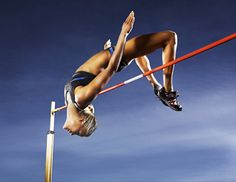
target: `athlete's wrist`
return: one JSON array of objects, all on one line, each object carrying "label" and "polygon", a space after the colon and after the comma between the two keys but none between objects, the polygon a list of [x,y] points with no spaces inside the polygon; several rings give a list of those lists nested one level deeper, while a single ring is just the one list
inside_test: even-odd
[{"label": "athlete's wrist", "polygon": [[121,29],[120,37],[126,39],[129,34],[129,33],[126,32],[128,31],[122,30]]}]

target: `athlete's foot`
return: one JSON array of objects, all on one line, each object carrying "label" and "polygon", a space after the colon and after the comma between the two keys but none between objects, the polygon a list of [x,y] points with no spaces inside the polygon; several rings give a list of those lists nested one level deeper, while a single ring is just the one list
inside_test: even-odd
[{"label": "athlete's foot", "polygon": [[177,91],[166,92],[164,87],[160,89],[156,88],[154,88],[154,92],[155,94],[160,100],[163,104],[167,106],[176,111],[182,111],[182,107],[178,101],[177,98],[180,95],[177,92]]}]

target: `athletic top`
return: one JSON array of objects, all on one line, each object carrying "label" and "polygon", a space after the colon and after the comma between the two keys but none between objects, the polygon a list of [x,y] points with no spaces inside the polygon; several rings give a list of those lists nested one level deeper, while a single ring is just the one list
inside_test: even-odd
[{"label": "athletic top", "polygon": [[72,80],[70,81],[72,86],[73,88],[74,86],[74,90],[77,86],[85,86],[89,84],[89,83],[97,76],[93,74],[85,71],[80,71],[76,72],[72,77]]},{"label": "athletic top", "polygon": [[93,74],[85,71],[77,71],[72,77],[71,81],[68,82],[65,86],[64,93],[66,94],[64,95],[66,104],[68,104],[67,97],[67,93],[69,92],[71,99],[75,107],[80,111],[82,111],[83,110],[81,106],[75,101],[75,97],[74,92],[75,88],[79,86],[85,86],[89,84],[89,83],[97,76]]},{"label": "athletic top", "polygon": [[[85,71],[78,71],[73,75],[71,80],[65,85],[64,91],[65,103],[68,104],[67,98],[67,94],[69,91],[71,99],[75,107],[80,111],[82,111],[83,110],[75,100],[75,98],[74,91],[76,87],[81,86],[85,86],[89,84],[89,83],[97,76],[93,74]],[[127,64],[121,58],[120,64],[117,70],[117,72],[119,72],[127,66]],[[112,46],[107,49],[110,53],[112,55],[114,51],[114,47]]]}]

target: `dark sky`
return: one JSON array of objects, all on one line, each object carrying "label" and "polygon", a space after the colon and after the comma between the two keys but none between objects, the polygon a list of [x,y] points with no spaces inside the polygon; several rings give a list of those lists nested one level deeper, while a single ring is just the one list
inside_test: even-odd
[{"label": "dark sky", "polygon": [[[109,38],[115,43],[125,18],[132,9],[135,13],[136,21],[130,38],[136,35],[167,30],[174,30],[178,35],[178,57],[233,33],[236,29],[236,0],[201,0],[197,1],[179,0],[160,1],[156,0],[122,1],[78,1],[3,1],[0,6],[0,21],[1,25],[0,44],[0,78],[1,86],[0,109],[1,125],[0,132],[1,158],[0,171],[1,181],[8,182],[22,181],[27,182],[39,182],[43,180],[44,176],[46,133],[49,127],[49,119],[50,101],[55,100],[58,106],[63,105],[63,86],[78,66],[95,53],[101,50],[105,41]],[[89,138],[72,137],[62,130],[65,117],[65,111],[56,114],[55,156],[53,180],[59,182],[72,181],[95,182],[203,182],[236,182],[236,136],[235,129],[236,69],[235,54],[236,40],[231,41],[177,65],[175,69],[174,86],[181,94],[180,101],[183,106],[183,111],[179,114],[163,106],[155,97],[147,81],[143,79],[97,98],[94,103],[99,126],[96,132]],[[129,68],[118,74],[113,78],[109,85],[113,85],[141,73],[133,62]],[[161,65],[161,50],[149,55],[153,67]],[[161,71],[155,75],[162,82]]]}]

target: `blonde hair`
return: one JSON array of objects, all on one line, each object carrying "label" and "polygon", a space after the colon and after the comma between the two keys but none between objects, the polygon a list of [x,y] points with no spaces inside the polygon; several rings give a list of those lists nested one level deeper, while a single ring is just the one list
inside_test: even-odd
[{"label": "blonde hair", "polygon": [[83,114],[84,120],[82,123],[82,126],[86,128],[86,132],[85,136],[89,136],[95,131],[97,127],[97,123],[94,113],[94,109],[92,105],[90,105],[87,107],[82,111],[81,112],[82,116]]}]

